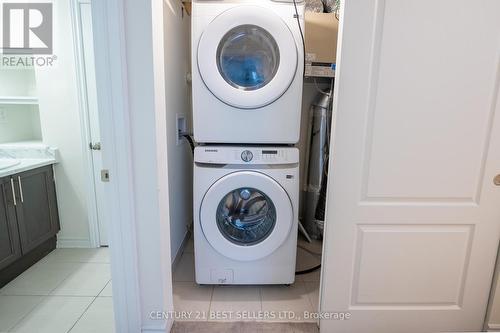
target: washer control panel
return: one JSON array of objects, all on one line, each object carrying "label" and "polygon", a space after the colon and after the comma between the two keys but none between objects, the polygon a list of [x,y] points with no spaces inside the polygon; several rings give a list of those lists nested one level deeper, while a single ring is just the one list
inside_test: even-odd
[{"label": "washer control panel", "polygon": [[195,150],[195,162],[201,163],[220,164],[291,164],[299,162],[299,152],[297,148],[291,147],[242,147],[220,146],[198,146]]},{"label": "washer control panel", "polygon": [[252,161],[253,157],[253,153],[249,150],[244,150],[241,154],[241,158],[244,162],[248,162]]}]

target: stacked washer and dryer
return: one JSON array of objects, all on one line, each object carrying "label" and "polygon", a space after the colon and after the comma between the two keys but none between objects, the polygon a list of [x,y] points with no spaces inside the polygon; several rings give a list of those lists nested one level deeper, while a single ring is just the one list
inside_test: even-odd
[{"label": "stacked washer and dryer", "polygon": [[304,5],[298,0],[259,0],[213,1],[195,0],[192,5],[192,51],[193,123],[194,137],[198,144],[195,150],[194,163],[194,233],[196,281],[200,284],[290,284],[294,282],[298,223],[299,193],[299,151],[294,145],[299,141],[303,75],[303,21]]}]

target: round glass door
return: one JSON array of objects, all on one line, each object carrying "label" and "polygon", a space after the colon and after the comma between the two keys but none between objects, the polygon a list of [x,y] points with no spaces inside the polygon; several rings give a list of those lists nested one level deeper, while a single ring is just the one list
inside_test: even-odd
[{"label": "round glass door", "polygon": [[200,205],[199,216],[201,229],[203,234],[210,245],[221,254],[229,258],[240,261],[256,260],[272,253],[284,243],[289,236],[294,220],[293,207],[288,195],[281,185],[272,178],[259,172],[245,170],[230,173],[215,181],[206,192]]},{"label": "round glass door", "polygon": [[217,65],[220,73],[226,82],[235,87],[242,90],[255,90],[261,88],[270,82],[273,78],[278,70],[280,59],[280,55],[278,45],[270,33],[263,28],[253,25],[241,25],[231,29],[225,34],[220,43],[217,50]]},{"label": "round glass door", "polygon": [[281,97],[288,89],[297,75],[301,75],[299,70],[299,49],[293,33],[285,21],[278,15],[263,7],[251,5],[241,5],[227,10],[222,13],[206,26],[198,41],[196,58],[197,68],[204,84],[215,97],[227,105],[241,109],[256,109],[269,105]]},{"label": "round glass door", "polygon": [[252,245],[260,243],[268,237],[274,228],[276,221],[276,210],[274,205],[270,198],[262,192],[256,189],[248,187],[242,187],[234,190],[226,194],[219,203],[216,213],[216,219],[217,225],[220,231],[225,238],[234,243],[240,245]]}]

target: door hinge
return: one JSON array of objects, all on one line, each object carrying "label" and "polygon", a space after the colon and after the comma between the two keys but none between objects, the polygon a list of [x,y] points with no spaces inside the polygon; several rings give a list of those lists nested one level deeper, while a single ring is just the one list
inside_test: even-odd
[{"label": "door hinge", "polygon": [[92,150],[101,150],[101,143],[99,142],[94,143],[90,142],[89,144],[89,148]]},{"label": "door hinge", "polygon": [[102,169],[101,172],[101,181],[104,182],[109,182],[110,178],[109,170],[107,169]]}]

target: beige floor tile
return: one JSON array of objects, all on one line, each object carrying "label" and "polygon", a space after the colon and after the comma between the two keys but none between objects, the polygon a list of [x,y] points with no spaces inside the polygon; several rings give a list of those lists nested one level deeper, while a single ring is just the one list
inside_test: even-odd
[{"label": "beige floor tile", "polygon": [[68,332],[83,314],[92,301],[93,297],[64,297],[48,296],[41,301],[28,315],[11,330],[12,332],[25,333],[64,333]]},{"label": "beige floor tile", "polygon": [[66,278],[58,287],[51,292],[51,295],[68,296],[97,296],[105,287],[110,280],[111,276],[109,264],[95,263],[85,263],[73,271],[71,275]]},{"label": "beige floor tile", "polygon": [[38,264],[66,262],[83,263],[110,263],[109,252],[109,248],[105,247],[100,247],[102,248],[90,249],[68,248],[56,249],[47,256],[41,260]]},{"label": "beige floor tile", "polygon": [[262,309],[264,312],[268,311],[274,314],[274,318],[268,318],[267,321],[285,321],[289,322],[298,321],[310,321],[308,320],[304,320],[304,311],[313,312],[313,308],[309,299],[304,283],[300,282],[297,282],[290,286],[265,286],[261,287]]},{"label": "beige floor tile", "polygon": [[59,263],[51,265],[38,265],[33,266],[27,270],[0,290],[0,294],[9,295],[47,295],[63,282],[76,268],[78,264],[70,263]]},{"label": "beige floor tile", "polygon": [[34,308],[37,304],[41,302],[44,296],[14,296],[0,295],[0,332],[5,332],[12,328],[15,325]]},{"label": "beige floor tile", "polygon": [[71,330],[70,333],[115,333],[113,303],[113,299],[109,297],[97,297],[89,307]]},{"label": "beige floor tile", "polygon": [[317,240],[313,239],[312,242],[313,243],[309,243],[299,232],[298,242],[297,242],[300,247],[304,247],[316,253],[322,253],[322,250],[323,244],[322,240]]},{"label": "beige floor tile", "polygon": [[186,320],[190,321],[207,320],[213,291],[213,286],[200,286],[193,282],[174,282],[173,287],[174,308],[177,317],[176,320]]},{"label": "beige floor tile", "polygon": [[99,297],[112,297],[112,281],[109,281],[108,283],[102,291],[100,292]]},{"label": "beige floor tile", "polygon": [[174,270],[173,277],[173,282],[195,282],[194,254],[193,253],[183,253],[179,261]]},{"label": "beige floor tile", "polygon": [[312,306],[315,312],[317,312],[319,307],[319,282],[306,282],[305,285],[306,291]]},{"label": "beige floor tile", "polygon": [[208,322],[204,323],[196,322],[176,322],[172,328],[171,333],[318,333],[319,331],[318,327],[312,323],[272,323],[250,322],[231,322],[227,323],[217,322]]},{"label": "beige floor tile", "polygon": [[[297,251],[296,270],[299,271],[308,269],[316,266],[321,263],[321,258],[308,252],[301,248],[298,248]],[[317,269],[316,271],[306,274],[300,275],[296,275],[296,281],[309,282],[315,282],[320,280],[320,275],[321,269]]]},{"label": "beige floor tile", "polygon": [[259,319],[260,312],[262,308],[260,293],[260,287],[256,286],[215,286],[210,307],[209,320],[220,321],[251,321]]},{"label": "beige floor tile", "polygon": [[296,281],[303,282],[318,282],[320,281],[321,273],[321,268],[318,269],[310,273],[300,275],[296,275]]}]

